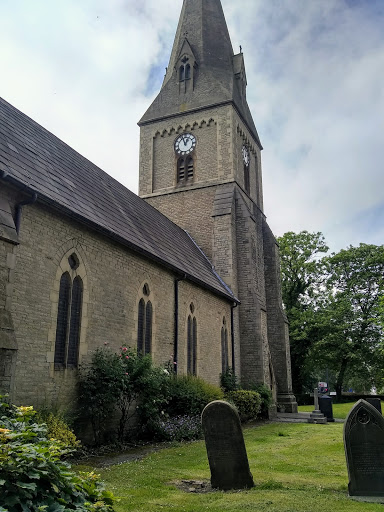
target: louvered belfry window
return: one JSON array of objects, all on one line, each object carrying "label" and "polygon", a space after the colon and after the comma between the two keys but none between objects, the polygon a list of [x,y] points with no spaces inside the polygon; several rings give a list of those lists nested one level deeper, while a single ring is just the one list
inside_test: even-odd
[{"label": "louvered belfry window", "polygon": [[[187,373],[193,375],[197,375],[197,319],[193,316],[189,315],[187,325]],[[191,311],[193,315],[193,309],[191,304]]]},{"label": "louvered belfry window", "polygon": [[[152,347],[152,332],[153,312],[152,301],[141,298],[139,302],[138,309],[138,326],[137,349],[138,354],[145,355],[151,353]],[[146,299],[150,296],[150,292],[148,284],[145,284],[143,288],[143,294]]]},{"label": "louvered belfry window", "polygon": [[80,338],[81,320],[83,293],[83,284],[81,278],[78,276],[72,281],[70,274],[66,271],[62,276],[60,282],[56,334],[54,363],[55,369],[70,368],[76,368],[78,364],[78,358]]},{"label": "louvered belfry window", "polygon": [[177,170],[177,181],[179,182],[183,182],[187,180],[192,180],[194,175],[194,164],[193,157],[191,156],[187,156],[185,157],[181,157],[178,159]]}]

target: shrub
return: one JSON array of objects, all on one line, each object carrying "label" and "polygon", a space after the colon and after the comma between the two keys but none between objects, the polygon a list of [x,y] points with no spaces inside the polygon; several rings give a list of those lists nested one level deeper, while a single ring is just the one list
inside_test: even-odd
[{"label": "shrub", "polygon": [[177,416],[161,422],[160,425],[161,432],[163,439],[170,441],[188,441],[202,438],[202,429],[200,415],[194,416],[185,415],[183,416]]},{"label": "shrub", "polygon": [[166,412],[171,416],[200,415],[205,406],[210,402],[214,400],[219,400],[223,398],[223,391],[218,387],[208,383],[197,377],[189,375],[185,376],[174,376],[169,379],[168,399],[168,403],[166,407]]},{"label": "shrub", "polygon": [[269,407],[273,404],[272,392],[267,385],[263,383],[253,384],[247,386],[247,389],[254,391],[260,394],[261,400],[261,405],[259,417],[263,418],[268,418]]},{"label": "shrub", "polygon": [[45,510],[59,512],[70,510],[78,512],[112,512],[113,495],[104,489],[103,485],[95,474],[77,474],[70,470],[70,465],[61,459],[71,451],[63,442],[47,438],[47,425],[34,422],[35,412],[32,407],[16,407],[0,399],[0,507],[7,512],[19,512],[23,511],[38,512]]},{"label": "shrub", "polygon": [[46,410],[38,412],[36,416],[36,422],[41,423],[45,423],[47,430],[47,437],[57,439],[55,440],[61,441],[67,446],[75,450],[79,448],[81,443],[77,439],[75,434],[69,427],[62,416],[59,414],[55,414]]},{"label": "shrub", "polygon": [[222,388],[224,392],[234,391],[238,389],[239,387],[237,380],[237,378],[233,369],[231,368],[227,368],[225,372],[220,375],[221,388]]},{"label": "shrub", "polygon": [[242,423],[252,420],[256,418],[260,411],[261,404],[261,400],[260,395],[256,391],[244,390],[239,390],[226,393],[225,398],[227,400],[235,405],[237,409]]},{"label": "shrub", "polygon": [[143,356],[125,347],[121,347],[119,354],[113,353],[107,348],[100,348],[96,350],[90,364],[81,368],[80,377],[80,401],[83,414],[90,417],[93,429],[95,444],[101,444],[105,437],[107,427],[111,425],[111,419],[118,413],[119,419],[117,433],[117,437],[120,442],[125,442],[128,421],[137,414],[139,422],[139,430],[147,435],[153,430],[152,424],[156,424],[164,402],[166,401],[168,374],[164,369],[154,367],[149,355]]}]

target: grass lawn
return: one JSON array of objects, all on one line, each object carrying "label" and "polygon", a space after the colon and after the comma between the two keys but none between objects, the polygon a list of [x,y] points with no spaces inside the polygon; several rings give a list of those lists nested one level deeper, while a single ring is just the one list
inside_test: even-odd
[{"label": "grass lawn", "polygon": [[251,471],[256,485],[252,490],[224,492],[217,491],[204,494],[190,493],[178,489],[174,483],[181,480],[208,480],[210,476],[204,441],[182,444],[153,453],[140,460],[96,470],[120,501],[115,507],[117,512],[140,511],[146,512],[173,511],[193,512],[210,511],[300,512],[333,512],[384,511],[383,505],[354,502],[347,497],[347,473],[342,438],[342,424],[336,423],[324,425],[273,423],[246,429],[244,433]]}]

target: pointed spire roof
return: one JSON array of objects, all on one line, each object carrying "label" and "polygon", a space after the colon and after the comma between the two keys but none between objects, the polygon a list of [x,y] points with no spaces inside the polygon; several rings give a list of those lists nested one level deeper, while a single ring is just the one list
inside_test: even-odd
[{"label": "pointed spire roof", "polygon": [[[244,69],[243,54],[234,55],[228,30],[220,0],[183,0],[183,5],[166,75],[160,92],[139,122],[140,125],[171,116],[178,115],[182,112],[194,111],[229,102],[232,102],[257,141],[261,146],[255,126],[245,96],[245,88],[239,75],[239,69]],[[178,67],[184,54],[190,55],[194,62],[194,86],[189,88],[186,92],[180,92],[179,87]],[[246,80],[244,71],[242,77]]]}]

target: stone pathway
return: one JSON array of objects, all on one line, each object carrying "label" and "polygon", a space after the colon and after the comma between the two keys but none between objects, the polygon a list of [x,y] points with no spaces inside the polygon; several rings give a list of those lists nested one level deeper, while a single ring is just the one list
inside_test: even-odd
[{"label": "stone pathway", "polygon": [[[307,423],[311,413],[310,412],[288,413],[279,413],[278,411],[275,421],[279,422],[296,423]],[[335,418],[335,422],[340,423],[344,423],[345,420],[341,419]]]}]

